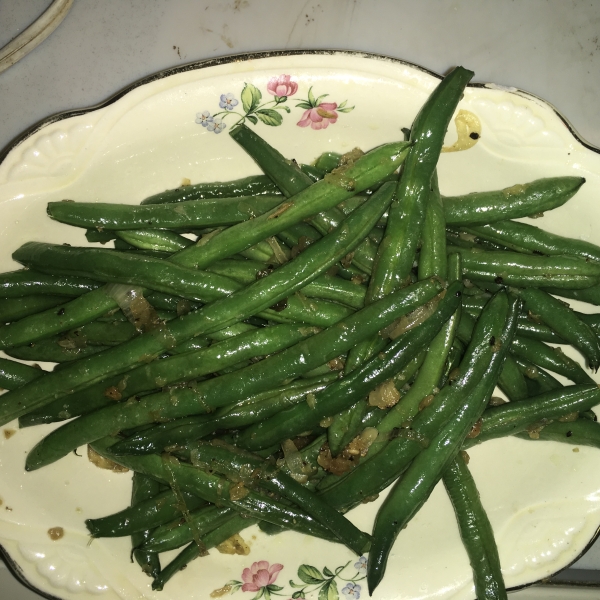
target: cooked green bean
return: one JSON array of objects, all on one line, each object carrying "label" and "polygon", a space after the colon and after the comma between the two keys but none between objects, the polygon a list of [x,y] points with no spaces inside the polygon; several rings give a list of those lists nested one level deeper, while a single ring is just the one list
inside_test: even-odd
[{"label": "cooked green bean", "polygon": [[449,246],[449,251],[459,252],[463,260],[463,269],[465,277],[470,279],[525,288],[530,287],[579,289],[596,285],[600,273],[600,264],[584,261],[578,258],[570,256],[557,256],[547,257],[499,251],[479,251]]},{"label": "cooked green bean", "polygon": [[[465,438],[479,418],[493,392],[504,358],[516,329],[517,314],[520,309],[519,301],[513,300],[507,315],[502,333],[498,339],[500,346],[494,354],[485,374],[459,410],[452,421],[431,439],[430,444],[418,454],[382,504],[377,515],[373,532],[373,540],[369,556],[367,575],[369,590],[371,594],[382,579],[390,550],[397,535],[406,525],[426,500],[447,467],[456,456]],[[481,319],[487,319],[483,314]]]},{"label": "cooked green bean", "polygon": [[472,568],[477,600],[507,600],[507,595],[500,565],[498,550],[491,525],[482,504],[473,478],[465,461],[461,456],[457,456],[443,474],[443,482],[454,509],[459,527],[459,531]]},{"label": "cooked green bean", "polygon": [[[51,433],[36,445],[27,457],[26,468],[33,471],[60,458],[75,448],[113,432],[153,422],[209,412],[213,408],[233,403],[237,400],[282,384],[286,379],[305,373],[315,366],[337,357],[365,335],[378,331],[403,313],[407,312],[440,290],[440,283],[429,281],[418,283],[396,294],[392,294],[352,315],[343,321],[299,343],[260,362],[226,375],[200,382],[193,388],[174,389],[144,397],[138,402],[126,403],[108,406],[96,412],[71,421]],[[84,363],[87,359],[83,359],[76,364]]]},{"label": "cooked green bean", "polygon": [[390,378],[405,365],[432,340],[455,310],[460,301],[461,284],[456,283],[449,287],[446,295],[432,315],[418,326],[397,337],[387,348],[369,361],[349,374],[333,383],[321,393],[315,395],[313,402],[295,406],[244,430],[236,440],[236,445],[253,450],[264,448],[283,439],[293,437],[303,431],[310,430],[322,420],[350,406],[377,386]]},{"label": "cooked green bean", "polygon": [[173,229],[187,230],[191,228],[216,227],[235,224],[252,219],[271,210],[281,203],[282,198],[278,195],[251,196],[197,200],[184,202],[147,205],[136,205],[105,203],[71,202],[49,202],[47,212],[52,219],[78,227],[112,230]]},{"label": "cooked green bean", "polygon": [[183,508],[180,504],[180,499],[184,500],[188,510],[193,510],[206,505],[205,501],[185,491],[175,494],[173,490],[168,489],[154,496],[111,515],[95,519],[87,519],[85,523],[88,530],[93,537],[117,537],[129,535],[136,532],[157,527],[182,515]]},{"label": "cooked green bean", "polygon": [[317,496],[305,488],[291,477],[266,463],[252,454],[242,452],[232,447],[202,443],[196,443],[191,446],[191,463],[205,469],[221,473],[234,481],[239,481],[250,489],[257,485],[288,499],[324,526],[328,528],[337,539],[359,555],[367,551],[370,545],[370,537],[361,531],[343,516]]},{"label": "cooked green bean", "polygon": [[307,395],[320,391],[337,378],[337,374],[332,373],[310,379],[299,379],[285,386],[254,395],[231,406],[226,406],[209,415],[200,415],[179,419],[163,424],[159,424],[150,429],[116,443],[110,450],[116,454],[134,454],[161,453],[166,447],[181,446],[205,437],[221,429],[234,429],[250,425],[274,414],[296,403],[306,400]]},{"label": "cooked green bean", "polygon": [[472,193],[465,196],[444,197],[443,202],[446,221],[449,225],[464,225],[485,224],[538,214],[561,206],[574,195],[585,182],[585,178],[566,176],[540,179],[524,184],[519,184],[497,191]]},{"label": "cooked green bean", "polygon": [[469,234],[500,244],[508,249],[531,254],[558,255],[569,255],[600,262],[600,247],[583,240],[568,238],[551,233],[529,224],[513,221],[500,221],[489,224],[472,227],[460,228]]},{"label": "cooked green bean", "polygon": [[386,208],[389,198],[374,196],[364,210],[357,209],[344,222],[343,226],[310,246],[300,255],[271,274],[228,296],[167,324],[156,331],[141,335],[121,345],[98,354],[92,359],[83,359],[64,369],[58,375],[51,373],[44,377],[41,386],[34,381],[19,389],[3,395],[0,402],[0,423],[5,423],[44,405],[64,394],[80,390],[109,376],[123,373],[135,367],[138,362],[152,360],[166,350],[197,336],[227,327],[261,311],[303,287],[324,272],[354,248],[359,241],[372,227],[373,223]]},{"label": "cooked green bean", "polygon": [[[131,534],[131,539],[133,551],[132,553],[133,557],[140,566],[145,574],[153,578],[157,577],[160,571],[160,562],[157,554],[142,550],[137,548],[150,536],[151,530],[144,530],[135,532]],[[132,482],[131,507],[158,494],[161,489],[161,485],[155,480],[139,473],[134,472]]]},{"label": "cooked green bean", "polygon": [[580,350],[587,360],[591,369],[597,370],[600,365],[600,340],[587,324],[578,317],[576,313],[563,303],[542,290],[536,289],[526,289],[519,292],[520,296],[525,300],[525,308],[555,331],[565,340],[576,348]]},{"label": "cooked green bean", "polygon": [[245,223],[241,223],[224,230],[201,246],[195,246],[184,250],[173,256],[172,260],[182,265],[203,268],[216,260],[230,256],[269,236],[275,235],[289,226],[330,207],[368,187],[400,166],[406,155],[408,144],[404,143],[385,144],[366,154],[355,162],[347,166],[334,181],[322,180],[283,202],[277,207]]}]

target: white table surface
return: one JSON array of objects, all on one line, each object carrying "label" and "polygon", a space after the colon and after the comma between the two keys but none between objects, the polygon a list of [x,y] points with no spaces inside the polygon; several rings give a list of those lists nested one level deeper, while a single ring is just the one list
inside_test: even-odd
[{"label": "white table surface", "polygon": [[[25,129],[55,112],[97,104],[137,79],[166,68],[198,60],[242,52],[282,49],[345,49],[372,52],[403,59],[442,73],[459,64],[476,71],[474,81],[519,87],[552,103],[587,141],[600,147],[600,3],[593,0],[418,0],[310,0],[76,0],[67,18],[41,46],[0,76],[0,150]],[[0,48],[44,12],[50,0],[0,0]],[[529,600],[599,598],[600,591],[530,590],[510,596]],[[41,597],[18,584],[0,562],[0,598],[8,600],[33,600]],[[596,545],[576,567],[600,569],[600,543]]]}]

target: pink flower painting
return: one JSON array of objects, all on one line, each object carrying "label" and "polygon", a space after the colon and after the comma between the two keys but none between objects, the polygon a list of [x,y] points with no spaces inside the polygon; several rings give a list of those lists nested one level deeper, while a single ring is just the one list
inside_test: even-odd
[{"label": "pink flower painting", "polygon": [[306,127],[310,125],[312,129],[318,130],[327,128],[330,123],[335,124],[338,118],[337,107],[337,103],[331,102],[322,102],[317,106],[306,110],[297,125],[301,127]]},{"label": "pink flower painting", "polygon": [[[219,133],[226,129],[225,118],[231,128],[248,123],[256,126],[259,122],[269,126],[274,127],[282,125],[285,115],[292,113],[288,103],[288,98],[298,93],[299,85],[288,73],[270,78],[267,84],[267,91],[273,98],[263,100],[263,94],[253,83],[245,82],[238,99],[233,92],[221,94],[219,100],[220,112],[212,113],[208,110],[196,113],[195,122],[203,126],[208,132]],[[329,94],[322,94],[316,98],[310,86],[306,99],[298,98],[295,107],[303,110],[302,118],[295,124],[304,128],[309,127],[314,130],[326,129],[330,124],[335,124],[342,113],[348,113],[354,110],[354,106],[347,106],[347,99],[340,103],[323,101]]]},{"label": "pink flower painting", "polygon": [[279,98],[291,96],[297,92],[298,88],[298,84],[291,80],[291,75],[283,74],[278,77],[272,77],[267,84],[267,91],[271,94]]},{"label": "pink flower painting", "polygon": [[250,568],[245,568],[242,573],[243,586],[241,587],[242,591],[256,592],[272,584],[276,581],[279,571],[283,570],[283,565],[276,563],[271,565],[266,561],[259,561],[253,563]]}]

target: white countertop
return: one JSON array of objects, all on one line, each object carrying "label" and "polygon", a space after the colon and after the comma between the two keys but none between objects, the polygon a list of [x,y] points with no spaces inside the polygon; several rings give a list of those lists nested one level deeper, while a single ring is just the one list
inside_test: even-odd
[{"label": "white countertop", "polygon": [[[421,0],[417,3],[404,0],[242,0],[217,1],[167,0],[76,0],[67,18],[41,46],[0,76],[0,150],[29,126],[56,112],[98,104],[135,80],[163,69],[213,57],[252,51],[296,49],[341,49],[371,52],[399,58],[443,74],[458,63],[475,71],[475,81],[518,87],[551,102],[571,123],[583,139],[600,147],[600,4],[590,0],[529,0],[525,3],[508,0]],[[44,11],[50,0],[3,0],[0,4],[0,48]],[[0,597],[12,600],[28,600],[40,597],[13,581],[5,567],[0,563]],[[578,564],[578,568],[600,568],[600,548],[599,544]],[[529,590],[510,597],[549,598],[551,593]],[[580,592],[572,598],[597,597],[598,592]],[[553,590],[554,597],[567,598],[566,592]]]}]

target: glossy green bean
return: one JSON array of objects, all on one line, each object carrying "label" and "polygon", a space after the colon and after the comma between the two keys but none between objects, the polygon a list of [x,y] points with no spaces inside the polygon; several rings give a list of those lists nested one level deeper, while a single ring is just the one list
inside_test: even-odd
[{"label": "glossy green bean", "polygon": [[541,426],[550,421],[575,412],[588,410],[600,403],[600,389],[595,385],[584,384],[564,387],[559,389],[552,390],[530,398],[526,402],[510,403],[499,406],[487,408],[483,415],[479,432],[476,437],[466,440],[465,448],[482,443],[488,440],[515,434],[533,426],[537,435],[537,424]]},{"label": "glossy green bean", "polygon": [[228,447],[206,443],[196,443],[191,446],[191,463],[205,469],[221,473],[234,481],[240,481],[248,488],[259,486],[288,499],[328,529],[342,543],[359,555],[367,551],[370,545],[370,536],[362,532],[342,515],[291,477],[250,454],[241,452],[233,447]]},{"label": "glossy green bean", "polygon": [[431,178],[430,193],[425,206],[425,211],[420,252],[418,264],[418,278],[423,280],[434,275],[446,280],[448,269],[446,247],[445,219],[443,206],[438,184],[437,172],[435,170]]},{"label": "glossy green bean", "polygon": [[443,474],[443,482],[455,512],[461,538],[468,555],[472,570],[476,596],[478,600],[507,600],[507,594],[501,569],[498,551],[491,524],[483,507],[473,478],[465,462],[461,456],[457,456]]},{"label": "glossy green bean", "polygon": [[90,279],[66,276],[49,275],[28,269],[24,269],[0,274],[0,297],[7,298],[19,298],[33,294],[54,295],[76,297],[101,287],[101,283]]},{"label": "glossy green bean", "polygon": [[0,358],[0,388],[7,390],[16,389],[35,379],[41,377],[44,373],[43,369],[26,365],[19,362],[9,360],[4,358]]},{"label": "glossy green bean", "polygon": [[[147,396],[136,402],[107,406],[100,410],[71,421],[52,432],[37,444],[28,455],[25,468],[32,471],[60,458],[76,447],[115,432],[149,423],[209,412],[214,408],[232,403],[249,395],[270,389],[281,384],[287,379],[307,372],[313,367],[335,358],[352,346],[362,336],[378,331],[403,313],[410,310],[441,290],[438,282],[420,282],[402,292],[387,297],[357,312],[343,321],[283,351],[273,355],[260,362],[226,375],[200,382],[193,388],[174,389]],[[76,362],[81,365],[87,359]]]},{"label": "glossy green bean", "polygon": [[194,244],[194,241],[172,231],[166,230],[144,229],[138,230],[126,230],[115,232],[115,234],[118,238],[139,249],[171,253],[176,252]]},{"label": "glossy green bean", "polygon": [[508,249],[525,253],[551,255],[569,255],[600,262],[600,247],[580,239],[568,238],[551,233],[529,224],[515,221],[499,221],[490,224],[472,227],[461,228],[467,233],[502,245]]},{"label": "glossy green bean", "polygon": [[98,354],[90,364],[89,359],[83,359],[66,368],[57,376],[50,374],[44,377],[41,386],[34,381],[19,389],[3,395],[0,402],[0,423],[5,423],[44,405],[64,394],[80,390],[107,377],[125,372],[134,368],[139,361],[150,361],[165,351],[194,337],[227,327],[257,313],[301,288],[326,271],[342,257],[352,250],[361,238],[371,229],[373,223],[386,208],[388,199],[373,199],[364,210],[357,209],[345,221],[343,226],[307,248],[303,253],[268,276],[223,299],[214,302],[194,312],[166,324],[156,331],[141,335],[121,345]]},{"label": "glossy green bean", "polygon": [[93,519],[86,519],[85,524],[92,537],[117,537],[129,535],[136,532],[154,528],[181,516],[183,509],[180,503],[182,497],[185,501],[186,509],[191,511],[206,505],[205,501],[187,492],[183,491],[176,495],[173,490],[169,489],[160,492],[152,497],[128,507],[118,512],[104,517]]},{"label": "glossy green bean", "polygon": [[592,420],[585,418],[580,418],[575,421],[569,422],[565,422],[555,421],[548,424],[536,431],[537,435],[533,438],[527,432],[517,433],[516,437],[531,441],[552,441],[570,444],[577,446],[588,446],[596,448],[600,448],[600,424]]},{"label": "glossy green bean", "polygon": [[160,575],[152,582],[152,589],[158,591],[162,590],[167,582],[178,572],[186,567],[189,562],[199,556],[204,555],[202,551],[217,546],[244,529],[258,522],[258,519],[240,515],[236,515],[227,522],[204,536],[201,541],[202,549],[195,540],[189,545],[168,564],[162,569]]},{"label": "glossy green bean", "polygon": [[323,389],[337,377],[336,373],[310,379],[300,379],[280,388],[254,395],[231,406],[224,407],[211,414],[177,419],[168,423],[157,425],[150,429],[116,443],[110,450],[116,454],[135,454],[158,453],[169,447],[182,446],[205,437],[218,430],[233,429],[247,426],[270,416],[298,402],[305,401],[307,394],[313,394]]},{"label": "glossy green bean", "polygon": [[109,203],[67,202],[48,202],[47,213],[52,219],[78,227],[112,230],[173,229],[187,230],[191,228],[214,227],[237,224],[254,218],[271,210],[281,203],[281,195],[262,195],[240,197],[209,199],[182,202],[147,205],[136,205]]},{"label": "glossy green bean", "polygon": [[581,351],[588,361],[590,368],[597,370],[600,365],[600,341],[597,336],[585,322],[581,320],[573,310],[564,303],[540,289],[525,289],[518,292],[525,301],[525,308],[555,331],[565,340]]},{"label": "glossy green bean", "polygon": [[308,534],[326,538],[330,537],[329,531],[303,512],[267,496],[251,490],[241,497],[232,490],[233,484],[188,463],[179,462],[175,458],[167,456],[160,457],[155,455],[131,457],[116,457],[110,452],[109,447],[113,440],[104,439],[96,441],[92,446],[98,453],[135,471],[149,476],[168,484],[172,481],[182,490],[192,493],[209,502],[241,511],[253,517],[266,520]]},{"label": "glossy green bean", "polygon": [[206,534],[229,521],[237,513],[231,508],[208,505],[197,510],[191,511],[187,520],[179,519],[165,524],[157,528],[141,546],[141,550],[151,553],[158,553],[176,549],[199,538],[203,538]]},{"label": "glossy green bean", "polygon": [[204,348],[172,356],[137,367],[124,376],[118,375],[107,379],[78,393],[72,394],[40,410],[25,416],[20,420],[20,427],[70,418],[90,413],[103,407],[113,405],[115,401],[124,400],[149,391],[166,388],[172,385],[197,379],[247,360],[277,352],[311,336],[318,331],[314,328],[282,324],[260,329],[252,329]]},{"label": "glossy green bean", "polygon": [[449,225],[464,225],[485,224],[538,214],[561,206],[573,196],[585,182],[585,178],[566,176],[540,179],[524,184],[517,184],[501,190],[488,192],[475,192],[465,196],[449,197],[444,197],[443,202],[446,221]]},{"label": "glossy green bean", "polygon": [[494,354],[484,376],[456,414],[454,419],[432,438],[430,444],[417,455],[380,507],[375,523],[367,573],[368,586],[371,594],[382,579],[390,550],[397,535],[403,529],[424,503],[447,467],[456,456],[465,438],[479,418],[493,392],[502,363],[516,329],[517,313],[520,308],[518,300],[513,300],[502,333],[499,337],[500,346]]},{"label": "glossy green bean", "polygon": [[[135,532],[131,534],[131,541],[133,550],[132,555],[141,568],[144,573],[153,578],[157,577],[160,571],[160,562],[157,554],[137,549],[150,535],[151,530],[144,530]],[[150,498],[158,494],[161,489],[161,485],[155,480],[139,473],[133,473],[132,486],[131,507]]]},{"label": "glossy green bean", "polygon": [[260,449],[311,429],[322,420],[350,406],[377,386],[390,378],[407,364],[419,352],[428,345],[455,310],[460,301],[461,284],[456,283],[450,286],[444,299],[440,302],[436,311],[421,324],[396,338],[385,350],[351,373],[333,383],[322,392],[316,395],[310,405],[306,404],[297,405],[243,431],[237,439],[235,444],[251,450]]},{"label": "glossy green bean", "polygon": [[339,509],[347,509],[380,492],[400,476],[410,462],[447,423],[452,421],[464,403],[465,397],[469,396],[486,374],[486,368],[496,360],[497,353],[490,341],[494,338],[494,345],[500,338],[507,318],[508,308],[505,295],[499,292],[486,308],[485,317],[479,319],[475,328],[470,337],[470,342],[452,381],[452,385],[446,385],[434,397],[434,401],[417,414],[411,422],[402,423],[400,427],[392,430],[373,445],[376,452],[371,458],[362,463],[347,475],[339,479],[338,483],[323,492],[328,502]]},{"label": "glossy green bean", "polygon": [[369,285],[371,297],[375,298],[405,284],[414,262],[425,212],[425,204],[430,192],[430,183],[442,146],[447,127],[466,85],[473,75],[471,71],[458,67],[442,80],[419,111],[412,126],[410,140],[413,145],[405,162],[396,193],[398,199],[390,208],[384,239],[380,247],[376,261],[382,268],[375,267],[377,275],[373,274]]},{"label": "glossy green bean", "polygon": [[583,261],[578,258],[570,256],[558,256],[546,257],[534,255],[526,255],[513,252],[502,252],[478,251],[462,248],[449,246],[449,250],[460,252],[463,260],[463,268],[465,277],[474,280],[526,288],[536,287],[570,288],[575,289],[589,287],[596,284],[600,273],[600,264]]},{"label": "glossy green bean", "polygon": [[333,181],[321,180],[285,201],[279,206],[245,223],[240,223],[221,232],[203,245],[186,249],[173,256],[172,260],[182,265],[203,268],[215,261],[232,255],[271,235],[275,235],[289,226],[335,205],[341,201],[365,189],[399,167],[405,159],[408,144],[404,143],[394,143],[381,146],[370,152],[349,166]]}]

